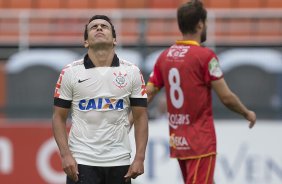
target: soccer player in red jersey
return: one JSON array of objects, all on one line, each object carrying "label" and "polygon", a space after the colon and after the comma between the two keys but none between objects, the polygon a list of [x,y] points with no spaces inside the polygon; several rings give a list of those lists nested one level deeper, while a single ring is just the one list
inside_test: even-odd
[{"label": "soccer player in red jersey", "polygon": [[211,90],[213,89],[223,104],[231,110],[242,115],[245,119],[249,121],[249,128],[253,127],[256,121],[256,114],[247,108],[233,92],[229,88],[224,79],[217,57],[213,51],[200,45],[206,38],[207,22],[206,24],[207,12],[202,3],[197,0],[185,3],[178,8],[177,15],[179,28],[184,38],[178,41],[173,45],[161,53],[150,76],[147,86],[148,101],[150,102],[161,88],[165,87],[167,103],[170,135],[170,152],[172,158],[177,158],[181,169],[185,184],[212,184],[216,159],[216,137],[214,125],[212,107]]}]

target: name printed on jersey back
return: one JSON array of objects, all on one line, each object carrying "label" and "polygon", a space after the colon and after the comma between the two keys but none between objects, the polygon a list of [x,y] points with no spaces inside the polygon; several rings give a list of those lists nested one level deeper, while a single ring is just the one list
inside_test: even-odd
[{"label": "name printed on jersey back", "polygon": [[185,57],[185,55],[189,50],[190,46],[180,45],[174,45],[171,47],[170,48],[167,54],[167,57],[171,57],[175,58],[179,57],[181,58]]},{"label": "name printed on jersey back", "polygon": [[95,98],[91,99],[83,99],[79,101],[79,105],[78,105],[80,110],[84,111],[95,110],[117,110],[124,109],[124,101],[123,99],[119,99],[103,98]]},{"label": "name printed on jersey back", "polygon": [[188,125],[190,124],[189,115],[190,114],[170,114],[169,112],[168,116],[169,120],[169,126],[174,129],[176,129],[181,125]]}]

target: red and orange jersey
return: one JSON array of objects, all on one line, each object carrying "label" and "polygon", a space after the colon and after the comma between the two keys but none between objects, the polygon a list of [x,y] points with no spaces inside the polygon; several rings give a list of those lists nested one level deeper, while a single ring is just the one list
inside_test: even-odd
[{"label": "red and orange jersey", "polygon": [[223,77],[217,58],[214,52],[207,48],[201,47],[197,42],[191,41],[178,41],[173,45],[164,51],[159,57],[155,65],[152,73],[148,82],[159,88],[165,87],[167,102],[168,114],[170,130],[170,141],[171,157],[181,158],[180,159],[200,157],[211,154],[215,154],[216,150],[216,138],[213,120],[212,108],[211,83],[213,80],[217,80]]}]

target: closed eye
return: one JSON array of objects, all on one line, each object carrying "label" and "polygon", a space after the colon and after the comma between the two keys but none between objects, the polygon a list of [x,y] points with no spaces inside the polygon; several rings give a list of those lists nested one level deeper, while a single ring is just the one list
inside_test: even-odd
[{"label": "closed eye", "polygon": [[105,24],[95,24],[88,29],[93,30],[94,28],[94,30],[98,29],[99,25],[102,29],[109,29],[109,26]]}]

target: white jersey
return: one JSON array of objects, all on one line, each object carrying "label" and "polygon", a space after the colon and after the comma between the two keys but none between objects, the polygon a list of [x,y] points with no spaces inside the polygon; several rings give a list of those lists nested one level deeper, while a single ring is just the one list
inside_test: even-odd
[{"label": "white jersey", "polygon": [[72,153],[78,164],[94,166],[109,166],[130,165],[130,155],[131,149],[128,135],[129,127],[128,115],[130,106],[146,106],[147,102],[147,97],[145,89],[145,83],[142,75],[138,67],[128,62],[121,60],[115,55],[111,67],[95,67],[86,54],[85,58],[74,62],[66,66],[62,71],[56,86],[54,104],[57,106],[65,108],[72,108],[72,124],[69,136],[69,146]]}]

